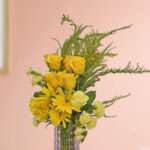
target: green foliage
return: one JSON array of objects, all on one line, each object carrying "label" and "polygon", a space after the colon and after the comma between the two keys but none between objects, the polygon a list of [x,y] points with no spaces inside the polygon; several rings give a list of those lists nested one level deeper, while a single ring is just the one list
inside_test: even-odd
[{"label": "green foliage", "polygon": [[39,72],[35,70],[30,67],[27,72],[27,75],[38,76],[42,76]]},{"label": "green foliage", "polygon": [[108,68],[104,70],[101,72],[100,72],[99,76],[103,76],[111,73],[114,74],[121,73],[125,74],[124,73],[134,74],[149,73],[150,71],[149,69],[145,69],[144,66],[140,66],[138,63],[134,68],[131,64],[131,62],[129,62],[126,67],[122,68],[109,68],[111,69]]},{"label": "green foliage", "polygon": [[35,92],[33,96],[35,97],[39,97],[45,95],[41,92]]},{"label": "green foliage", "polygon": [[117,101],[121,99],[123,99],[128,97],[132,94],[131,93],[127,93],[129,94],[118,96],[116,96],[109,100],[103,101],[103,105],[104,104],[106,108],[111,106],[112,105]]},{"label": "green foliage", "polygon": [[59,42],[59,52],[62,56],[69,55],[81,56],[85,58],[86,60],[86,68],[84,74],[79,76],[78,78],[77,85],[77,89],[79,90],[86,91],[89,87],[94,86],[97,81],[100,81],[100,77],[110,73],[116,74],[114,73],[143,73],[150,72],[150,71],[144,68],[145,67],[140,67],[138,63],[136,67],[132,67],[131,63],[129,61],[129,64],[124,68],[108,68],[107,63],[106,65],[107,58],[112,58],[116,56],[117,54],[112,52],[113,46],[112,48],[112,44],[108,44],[107,46],[103,46],[102,41],[105,38],[111,35],[116,33],[118,31],[130,28],[132,26],[130,25],[121,27],[121,28],[114,29],[107,32],[90,31],[86,34],[83,34],[83,30],[84,31],[91,26],[80,24],[82,25],[77,25],[69,16],[65,15],[63,15],[61,22],[61,24],[68,23],[73,29],[73,34],[69,36],[69,38],[64,41],[63,45],[62,46]]},{"label": "green foliage", "polygon": [[89,113],[92,113],[93,109],[93,105],[92,104],[96,97],[96,91],[90,91],[85,94],[89,97],[89,99],[87,103],[82,109]]}]

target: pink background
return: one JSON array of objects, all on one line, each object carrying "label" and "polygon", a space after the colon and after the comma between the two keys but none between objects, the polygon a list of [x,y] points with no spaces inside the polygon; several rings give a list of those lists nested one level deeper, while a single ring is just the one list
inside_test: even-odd
[{"label": "pink background", "polygon": [[[133,24],[132,28],[112,36],[110,39],[116,47],[115,51],[119,53],[119,56],[109,62],[111,66],[125,66],[129,59],[133,61],[133,63],[140,62],[147,67],[150,68],[149,58],[150,50],[150,4],[149,0],[9,0],[10,30],[10,61],[11,67],[9,73],[6,75],[0,75],[0,92],[1,90],[0,99],[1,108],[0,111],[0,150],[53,150],[53,129],[50,127],[47,128],[43,125],[38,128],[32,127],[32,117],[28,109],[28,102],[34,90],[31,86],[29,77],[25,74],[28,67],[30,66],[43,71],[46,69],[42,57],[44,53],[55,51],[57,46],[55,42],[51,40],[51,37],[55,37],[63,41],[70,31],[66,26],[61,27],[59,23],[62,13],[69,14],[79,23],[91,24],[100,31],[104,31],[129,24]],[[101,100],[110,98],[113,96],[132,92],[132,96],[127,99],[122,101],[118,104],[114,105],[108,112],[110,114],[116,114],[119,116],[114,119],[101,119],[96,128],[89,132],[89,135],[81,148],[83,150],[150,150],[150,91],[150,75],[147,74],[142,76],[138,75],[114,75],[116,76],[109,75],[104,77],[102,81],[98,83],[96,88],[98,93],[97,98]],[[142,149],[146,147],[149,149]]]}]

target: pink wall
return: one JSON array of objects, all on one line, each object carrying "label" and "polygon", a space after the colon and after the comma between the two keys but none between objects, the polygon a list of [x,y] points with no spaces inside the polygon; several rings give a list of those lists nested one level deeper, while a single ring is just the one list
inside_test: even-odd
[{"label": "pink wall", "polygon": [[[29,99],[34,89],[31,87],[29,78],[25,75],[26,69],[30,66],[44,71],[45,67],[42,57],[43,53],[51,52],[56,50],[56,46],[55,42],[51,40],[51,37],[56,37],[62,40],[70,31],[65,27],[61,27],[59,24],[62,13],[70,14],[78,23],[92,24],[101,31],[133,23],[134,26],[128,30],[114,36],[109,40],[114,42],[117,48],[116,50],[119,54],[118,58],[116,58],[109,63],[114,66],[118,65],[123,66],[131,59],[133,63],[140,62],[150,68],[149,58],[150,50],[150,4],[149,0],[81,0],[10,0],[10,36],[11,40],[10,44],[11,64],[11,69],[8,75],[0,75],[0,85],[1,97],[0,102],[1,106],[0,113],[0,150],[52,150],[53,143],[52,132],[53,131],[51,127],[47,128],[44,126],[37,128],[32,127],[32,117],[27,108]],[[150,94],[149,90],[150,86],[150,76],[148,75],[138,76],[140,75],[133,76],[115,75],[117,76],[108,75],[97,85],[98,97],[100,99],[109,98],[115,95],[125,94],[132,91],[132,96],[126,100],[122,101],[110,109],[108,113],[118,114],[118,117],[114,119],[103,119],[98,123],[97,128],[92,130],[87,138],[85,143],[81,146],[82,150],[143,150],[142,147],[150,147],[150,111],[149,107],[150,103]]]}]

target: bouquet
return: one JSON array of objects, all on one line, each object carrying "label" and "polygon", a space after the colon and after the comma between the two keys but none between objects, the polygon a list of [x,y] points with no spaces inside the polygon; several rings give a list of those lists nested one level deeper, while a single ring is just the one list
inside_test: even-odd
[{"label": "bouquet", "polygon": [[40,86],[39,90],[34,93],[29,103],[29,108],[33,115],[33,124],[36,126],[43,122],[44,122],[48,125],[52,125],[56,128],[55,143],[55,149],[66,150],[74,150],[76,141],[79,143],[84,141],[88,133],[88,131],[96,126],[97,121],[103,117],[111,117],[106,114],[106,109],[116,102],[117,100],[128,97],[130,94],[119,96],[114,97],[111,99],[102,101],[96,100],[96,91],[91,90],[95,83],[99,81],[103,77],[108,74],[127,73],[131,74],[142,73],[146,73],[150,72],[150,70],[146,69],[138,64],[134,68],[130,62],[123,68],[110,68],[107,64],[107,59],[118,55],[112,51],[112,43],[104,46],[102,44],[103,39],[117,32],[117,31],[126,29],[130,27],[131,25],[123,27],[106,32],[91,31],[86,34],[83,34],[83,30],[84,31],[91,26],[85,25],[77,25],[69,16],[63,15],[62,17],[61,24],[68,23],[73,29],[73,34],[66,39],[62,45],[57,39],[58,46],[59,46],[56,53],[50,54],[45,54],[44,59],[48,69],[46,73],[42,74],[35,70],[31,68],[28,70],[28,74],[32,76],[32,86]]}]

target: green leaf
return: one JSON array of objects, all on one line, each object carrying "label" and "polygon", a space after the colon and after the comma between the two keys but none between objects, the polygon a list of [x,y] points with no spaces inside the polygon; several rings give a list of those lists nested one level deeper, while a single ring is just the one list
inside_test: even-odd
[{"label": "green leaf", "polygon": [[96,97],[96,91],[90,91],[85,94],[89,97],[89,99],[87,103],[82,109],[83,110],[84,110],[89,113],[92,113],[93,111],[93,105],[92,104]]},{"label": "green leaf", "polygon": [[85,94],[89,97],[88,103],[93,103],[94,99],[95,101],[96,95],[96,91],[90,91]]},{"label": "green leaf", "polygon": [[83,134],[84,138],[80,141],[83,143],[88,134],[88,131],[85,131]]},{"label": "green leaf", "polygon": [[45,95],[41,92],[35,92],[33,96],[35,97],[39,97]]}]

